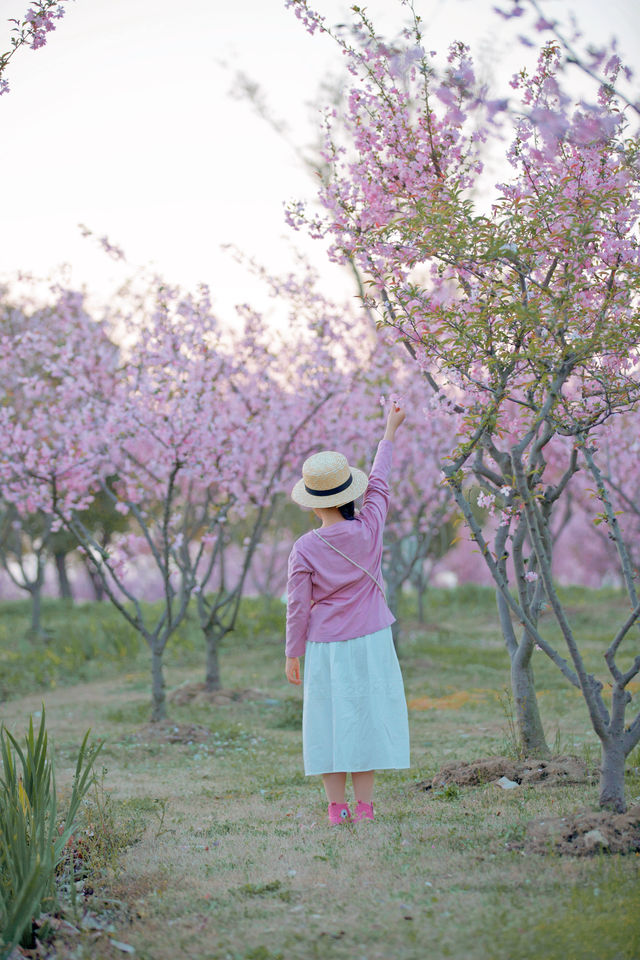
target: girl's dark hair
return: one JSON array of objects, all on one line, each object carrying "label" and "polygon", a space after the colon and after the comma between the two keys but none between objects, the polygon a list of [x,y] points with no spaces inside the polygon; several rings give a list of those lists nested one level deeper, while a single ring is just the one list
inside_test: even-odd
[{"label": "girl's dark hair", "polygon": [[341,505],[338,508],[340,512],[345,520],[353,520],[355,516],[355,510],[354,501]]}]

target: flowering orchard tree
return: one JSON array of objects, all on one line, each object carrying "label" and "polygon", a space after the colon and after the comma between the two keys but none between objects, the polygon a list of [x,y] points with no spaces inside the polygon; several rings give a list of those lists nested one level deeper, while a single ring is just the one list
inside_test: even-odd
[{"label": "flowering orchard tree", "polygon": [[[290,219],[331,240],[331,256],[338,261],[352,260],[367,278],[371,305],[407,345],[428,378],[436,397],[455,402],[461,420],[456,441],[443,465],[447,480],[496,584],[501,623],[511,659],[512,681],[523,750],[547,749],[535,699],[531,655],[537,644],[583,695],[603,752],[600,800],[603,805],[624,808],[624,757],[640,739],[640,714],[624,727],[629,682],[640,671],[640,657],[624,672],[614,659],[640,614],[632,569],[604,489],[592,432],[638,402],[640,321],[638,317],[638,140],[627,135],[626,120],[612,89],[621,66],[615,57],[605,66],[609,85],[600,88],[598,112],[577,107],[568,114],[558,82],[559,50],[553,43],[542,49],[534,75],[523,70],[511,81],[521,100],[507,157],[511,170],[487,204],[481,191],[480,145],[492,133],[492,117],[501,106],[478,95],[469,48],[453,43],[444,70],[437,71],[423,46],[420,21],[415,15],[403,49],[381,42],[363,12],[355,8],[358,21],[353,44],[336,35],[354,78],[343,123],[349,144],[332,143],[330,118],[326,154],[330,172],[321,193],[325,214],[307,217],[299,204],[290,209]],[[553,514],[579,464],[591,473],[605,505],[604,515],[618,546],[629,598],[629,618],[612,639],[605,658],[612,686],[610,710],[602,699],[603,682],[586,671],[580,649],[551,577]],[[486,541],[464,493],[469,483],[481,483],[500,511],[501,523],[492,545]],[[549,604],[565,639],[569,661],[538,630],[536,610]],[[303,0],[290,3],[310,30],[331,32]],[[553,449],[556,468],[549,470],[548,453]],[[508,578],[507,557],[513,562],[513,581]]]},{"label": "flowering orchard tree", "polygon": [[[243,335],[236,338],[227,371],[230,399],[236,412],[236,443],[229,462],[232,480],[223,498],[212,496],[218,485],[192,485],[189,490],[189,509],[185,512],[184,545],[178,561],[197,581],[197,607],[207,649],[206,688],[212,690],[220,687],[219,643],[233,629],[252,560],[275,508],[278,494],[288,491],[294,466],[312,452],[323,429],[319,422],[330,399],[345,386],[345,377],[335,366],[335,356],[330,343],[309,326],[309,317],[299,308],[296,328],[282,334],[265,324],[264,318],[245,307],[241,309]],[[229,528],[240,522],[244,532],[238,565],[224,564],[232,538]],[[300,291],[292,280],[282,290],[284,297]],[[314,323],[318,318],[307,302]],[[213,573],[217,573],[216,586],[212,587]],[[305,297],[313,299],[310,287]],[[189,547],[198,539],[197,549]]]},{"label": "flowering orchard tree", "polygon": [[[82,294],[54,286],[51,305],[38,306],[33,297],[26,297],[23,308],[8,307],[0,318],[0,376],[4,387],[0,407],[0,488],[5,502],[15,504],[21,515],[53,514],[53,494],[60,509],[82,509],[90,503],[104,414],[104,397],[112,393],[117,367],[117,352],[103,326],[92,319],[85,309]],[[60,479],[54,491],[46,483],[51,476]]]},{"label": "flowering orchard tree", "polygon": [[[3,439],[0,480],[5,498],[24,514],[40,510],[74,533],[110,600],[145,640],[151,651],[154,720],[166,716],[162,659],[167,642],[185,616],[191,595],[197,594],[200,620],[207,642],[207,680],[210,686],[218,684],[217,645],[221,635],[232,628],[250,560],[286,471],[313,450],[324,432],[310,423],[337,389],[348,390],[349,380],[340,366],[340,353],[318,325],[326,319],[314,301],[302,317],[302,281],[296,289],[298,329],[285,337],[271,332],[262,317],[243,307],[241,328],[224,328],[214,316],[206,289],[194,298],[163,285],[143,301],[146,309],[140,325],[134,308],[127,343],[120,355],[84,311],[80,300],[67,293],[46,315],[34,313],[20,329],[6,327],[3,348],[3,373],[11,387],[0,413]],[[87,521],[85,510],[98,493],[130,520],[129,533],[107,549]],[[135,583],[126,577],[128,564],[141,553],[151,557],[164,592],[160,611],[143,607]],[[223,569],[227,523],[250,509],[253,522],[244,544],[241,571],[231,584]],[[217,593],[206,590],[213,574],[219,574]]]},{"label": "flowering orchard tree", "polygon": [[53,493],[48,487],[48,478],[57,478],[56,494],[65,508],[85,511],[92,500],[103,410],[96,397],[101,393],[109,395],[113,386],[118,354],[104,329],[86,313],[81,294],[53,287],[51,306],[41,307],[30,292],[21,291],[21,307],[5,302],[0,317],[0,369],[4,390],[0,406],[2,441],[0,445],[0,490],[6,505],[5,514],[15,535],[4,547],[10,546],[14,563],[23,571],[23,585],[31,592],[33,628],[40,633],[40,592],[47,555],[59,550],[61,533],[55,514]]},{"label": "flowering orchard tree", "polygon": [[[291,338],[286,346],[265,335],[262,319],[244,307],[240,328],[223,328],[213,313],[206,289],[196,299],[166,287],[158,288],[156,304],[126,354],[115,393],[110,397],[106,441],[111,479],[103,476],[99,485],[118,510],[131,516],[132,532],[110,551],[101,550],[76,513],[67,521],[102,575],[105,591],[149,643],[152,655],[153,719],[162,719],[166,714],[162,660],[167,641],[185,616],[191,596],[195,594],[207,652],[206,684],[211,690],[219,686],[218,644],[222,636],[233,628],[250,561],[269,513],[275,487],[295,439],[326,398],[317,388],[317,376],[309,404],[298,373],[313,369],[312,358]],[[150,625],[132,587],[125,584],[126,565],[140,552],[150,556],[163,586],[164,600],[161,616]],[[227,526],[253,506],[251,531],[243,544],[239,572],[225,569]],[[135,615],[128,614],[126,599],[134,606]],[[217,578],[218,587],[211,592],[211,580]]]},{"label": "flowering orchard tree", "polygon": [[[181,492],[180,481],[202,477],[213,442],[222,450],[229,448],[233,425],[226,403],[225,375],[226,353],[219,350],[220,332],[211,317],[205,294],[199,301],[176,297],[174,291],[161,291],[156,308],[117,367],[117,351],[81,309],[70,310],[66,299],[52,310],[46,324],[34,321],[29,337],[6,338],[5,366],[8,375],[15,369],[16,387],[9,402],[1,410],[4,439],[0,472],[5,498],[11,499],[20,510],[32,512],[36,508],[68,527],[77,537],[108,597],[148,644],[151,652],[154,720],[166,714],[162,660],[167,641],[185,616],[193,584],[172,561],[176,546],[175,515]],[[126,549],[142,543],[150,551],[164,586],[164,601],[159,613],[143,608],[133,586],[125,584]],[[131,531],[125,544],[106,550],[83,518],[83,512],[99,489],[120,513],[130,515]]]},{"label": "flowering orchard tree", "polygon": [[63,4],[67,0],[34,0],[22,20],[13,18],[8,21],[12,24],[10,40],[10,49],[0,54],[0,95],[9,92],[10,86],[4,74],[11,59],[22,46],[27,46],[35,50],[45,45],[49,33],[55,29],[58,20],[64,16],[65,11]]},{"label": "flowering orchard tree", "polygon": [[[56,470],[64,473],[73,462],[74,453],[68,450],[56,409],[48,405],[49,388],[60,387],[58,360],[65,369],[75,355],[84,351],[77,366],[80,390],[105,363],[113,365],[115,351],[107,340],[103,330],[88,317],[79,294],[53,288],[54,305],[49,307],[40,306],[28,287],[18,294],[19,306],[13,303],[8,291],[3,291],[5,299],[0,310],[1,369],[4,392],[0,405],[0,420],[3,424],[1,488],[3,498],[1,562],[15,584],[30,593],[33,632],[41,634],[41,595],[47,558],[60,548],[60,533],[55,532],[54,515],[46,508],[47,498],[43,499],[39,480],[21,475],[18,483],[20,457],[25,456],[24,466],[32,470],[41,455],[56,460]],[[86,480],[82,465],[74,467],[76,474]],[[44,445],[38,453],[37,445],[41,439]]]}]

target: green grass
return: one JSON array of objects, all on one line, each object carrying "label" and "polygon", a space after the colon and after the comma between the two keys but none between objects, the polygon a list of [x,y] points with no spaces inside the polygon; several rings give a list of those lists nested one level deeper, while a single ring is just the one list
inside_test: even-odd
[{"label": "green grass", "polygon": [[[597,787],[521,788],[506,794],[491,785],[467,789],[449,787],[427,793],[415,787],[446,763],[512,750],[504,690],[509,688],[509,662],[502,645],[492,590],[467,587],[429,594],[426,625],[416,623],[411,598],[404,598],[405,627],[400,656],[408,699],[434,698],[438,709],[410,710],[412,769],[379,773],[376,784],[376,822],[351,828],[329,828],[320,780],[303,776],[300,737],[301,692],[284,679],[283,605],[246,601],[237,634],[227,637],[220,653],[223,686],[263,690],[263,699],[169,707],[172,722],[201,724],[213,733],[203,745],[143,741],[138,731],[148,719],[148,655],[132,647],[114,657],[109,631],[119,630],[111,608],[95,605],[72,609],[54,602],[45,610],[51,649],[59,655],[65,632],[80,638],[92,620],[107,648],[57,674],[55,690],[33,676],[23,678],[23,692],[42,695],[60,759],[60,790],[67,790],[79,728],[89,725],[104,739],[104,795],[87,803],[84,825],[97,838],[90,849],[94,893],[85,906],[115,924],[114,938],[133,945],[140,960],[277,960],[416,960],[452,957],[461,960],[636,960],[640,953],[637,901],[640,857],[596,857],[585,861],[526,855],[508,848],[523,838],[529,820],[562,815],[597,804]],[[599,753],[584,704],[541,653],[535,663],[542,716],[549,741],[561,752],[579,753],[595,766]],[[620,597],[611,591],[562,591],[590,668],[603,677],[602,650],[619,615]],[[192,623],[166,652],[168,690],[202,677],[203,648]],[[40,648],[22,637],[28,626],[26,606],[12,605],[12,628],[3,634],[0,657],[12,649],[24,670]],[[67,948],[77,959],[115,955],[104,938],[96,942],[83,932]],[[13,730],[23,727],[28,704],[14,695],[2,705],[2,717]],[[640,747],[628,759],[627,797],[640,800]],[[470,689],[476,698],[463,702],[441,699]],[[543,627],[556,637],[547,615]],[[62,686],[84,680],[83,687]]]},{"label": "green grass", "polygon": [[[65,600],[45,599],[42,606],[43,637],[33,637],[30,632],[30,610],[28,601],[3,602],[0,609],[0,700],[33,692],[103,678],[121,676],[123,670],[134,672],[148,669],[149,653],[145,642],[109,602],[72,604]],[[252,646],[266,638],[271,642],[278,642],[284,623],[284,605],[277,600],[247,598],[242,603],[235,630],[223,644],[223,648],[238,644]],[[170,667],[186,667],[201,664],[204,646],[203,636],[194,614],[190,613],[168,642],[164,662]],[[159,604],[141,604],[150,621],[161,612]]]},{"label": "green grass", "polygon": [[485,931],[484,936],[488,951],[487,956],[501,960],[508,960],[515,955],[524,960],[579,960],[636,960],[640,955],[640,925],[638,921],[638,872],[626,869],[619,863],[604,860],[595,863],[581,886],[575,887],[568,892],[560,890],[560,908],[551,916],[524,924],[521,916],[507,919],[502,935],[502,944],[491,947],[492,930]]}]

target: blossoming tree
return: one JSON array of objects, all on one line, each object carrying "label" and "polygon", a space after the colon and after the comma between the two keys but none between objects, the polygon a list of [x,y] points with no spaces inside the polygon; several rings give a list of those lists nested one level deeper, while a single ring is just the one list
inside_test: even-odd
[{"label": "blossoming tree", "polygon": [[[286,334],[278,334],[247,306],[240,309],[240,326],[221,325],[214,313],[205,287],[194,297],[162,284],[132,307],[126,339],[119,352],[84,310],[80,297],[65,291],[52,309],[36,312],[19,328],[4,326],[1,372],[10,388],[0,410],[3,441],[0,450],[0,483],[5,498],[24,516],[37,512],[74,533],[109,599],[146,642],[151,652],[153,720],[163,719],[166,713],[163,658],[167,643],[184,618],[194,592],[207,649],[207,685],[219,685],[217,650],[220,638],[233,627],[249,564],[287,470],[287,488],[293,469],[319,444],[340,411],[311,426],[319,411],[339,390],[347,394],[351,374],[340,364],[342,348],[326,336],[329,305],[312,296],[306,280],[277,286],[282,296],[294,297],[297,326]],[[86,509],[99,494],[130,520],[128,532],[107,548],[88,522]],[[226,525],[251,509],[251,522],[239,570],[224,573]],[[162,604],[151,608],[141,603],[141,586],[127,572],[143,554],[150,559],[162,589]]]},{"label": "blossoming tree", "polygon": [[[180,546],[177,527],[184,484],[204,478],[215,463],[221,488],[233,471],[225,455],[234,446],[234,411],[228,396],[226,375],[228,351],[221,346],[222,333],[210,310],[206,292],[192,299],[165,288],[159,290],[152,312],[121,355],[72,294],[66,294],[49,313],[48,324],[34,322],[28,336],[5,337],[4,366],[8,377],[15,370],[15,390],[0,411],[4,431],[0,474],[4,495],[23,512],[41,511],[72,531],[90,560],[107,596],[146,642],[151,652],[153,719],[162,719],[166,712],[162,659],[166,644],[183,619],[195,584],[189,572],[174,561]],[[130,533],[106,550],[82,514],[99,490],[120,513],[130,516]],[[164,590],[160,611],[142,606],[134,584],[125,579],[125,568],[135,550],[142,547],[150,553]]]},{"label": "blossoming tree", "polygon": [[[479,94],[468,47],[453,43],[443,69],[424,49],[419,16],[404,36],[404,48],[381,41],[363,11],[356,7],[355,42],[336,34],[354,78],[343,123],[348,143],[333,143],[329,130],[326,153],[330,173],[320,193],[326,213],[307,217],[299,204],[292,207],[289,219],[331,239],[331,255],[338,260],[352,259],[367,278],[370,304],[408,346],[436,395],[459,409],[460,428],[442,469],[495,582],[523,747],[528,751],[547,749],[536,703],[531,657],[537,644],[582,694],[603,751],[600,802],[618,809],[624,808],[624,757],[640,739],[640,714],[625,725],[628,685],[640,669],[640,657],[625,671],[616,664],[616,655],[640,615],[634,574],[598,461],[593,431],[637,403],[640,392],[638,377],[638,140],[630,136],[613,87],[621,65],[615,56],[606,66],[607,84],[600,89],[599,109],[568,108],[558,82],[559,50],[552,42],[542,49],[534,75],[523,69],[512,81],[520,99],[507,160],[511,169],[486,203],[479,151],[503,105]],[[579,465],[591,474],[603,503],[603,516],[618,547],[629,603],[628,617],[611,639],[605,658],[611,684],[610,708],[602,698],[603,680],[587,672],[571,622],[557,595],[551,573],[553,515]],[[502,520],[492,544],[487,542],[464,494],[470,481],[481,485],[499,508]],[[549,604],[565,640],[567,660],[538,628],[537,615],[543,602]],[[310,30],[331,32],[304,0],[289,3]],[[553,449],[554,469],[547,462]]]}]

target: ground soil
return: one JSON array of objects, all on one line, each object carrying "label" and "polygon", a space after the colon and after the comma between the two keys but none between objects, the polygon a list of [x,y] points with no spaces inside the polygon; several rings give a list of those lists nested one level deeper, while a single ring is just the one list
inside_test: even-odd
[{"label": "ground soil", "polygon": [[626,854],[640,852],[640,805],[635,805],[624,814],[617,814],[606,811],[595,812],[587,810],[559,818],[548,818],[532,821],[528,824],[524,842],[520,845],[511,845],[511,849],[522,849],[529,853],[550,853],[574,856],[592,856],[600,852]]},{"label": "ground soil", "polygon": [[174,704],[180,706],[188,704],[201,703],[223,705],[241,701],[262,700],[268,695],[254,688],[240,689],[221,688],[213,691],[207,689],[205,684],[200,682],[181,685],[169,695],[168,699]]},{"label": "ground soil", "polygon": [[419,783],[417,787],[426,790],[436,789],[452,784],[460,786],[475,786],[499,781],[502,776],[520,785],[529,785],[552,786],[589,783],[594,779],[584,762],[577,757],[560,755],[546,760],[533,759],[517,760],[504,756],[494,756],[468,762],[455,762],[444,765],[432,780]]}]

